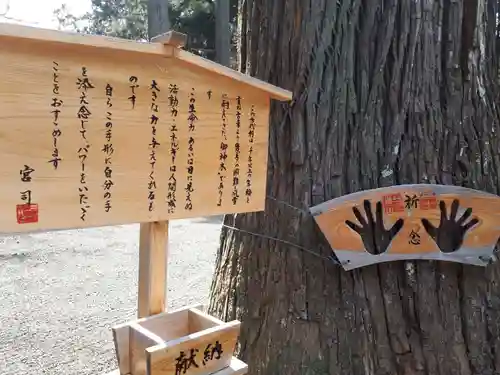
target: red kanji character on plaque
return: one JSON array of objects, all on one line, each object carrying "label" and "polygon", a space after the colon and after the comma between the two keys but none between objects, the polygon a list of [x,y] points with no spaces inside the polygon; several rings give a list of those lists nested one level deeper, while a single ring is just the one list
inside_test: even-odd
[{"label": "red kanji character on plaque", "polygon": [[401,193],[397,193],[395,194],[391,194],[383,196],[383,200],[382,200],[385,214],[388,214],[400,212],[404,212],[405,208],[404,207],[404,203],[403,198]]},{"label": "red kanji character on plaque", "polygon": [[18,224],[37,223],[38,221],[38,204],[18,204],[16,207],[17,220]]},{"label": "red kanji character on plaque", "polygon": [[437,198],[435,194],[436,193],[423,193],[419,200],[420,204],[420,209],[423,210],[430,210],[437,209]]}]

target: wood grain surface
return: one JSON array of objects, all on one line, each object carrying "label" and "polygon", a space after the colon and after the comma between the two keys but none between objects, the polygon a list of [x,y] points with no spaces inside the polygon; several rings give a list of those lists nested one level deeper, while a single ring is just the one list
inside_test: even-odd
[{"label": "wood grain surface", "polygon": [[[221,370],[211,374],[212,375],[240,375],[247,374],[248,370],[248,365],[237,358],[236,357],[232,357],[231,361],[228,367],[225,368]],[[103,375],[120,375],[120,371],[118,369],[111,372],[109,372],[105,374],[100,374]]]},{"label": "wood grain surface", "polygon": [[[500,197],[476,190],[452,186],[421,184],[423,185],[404,185],[358,192],[338,198],[311,208],[317,223],[346,269],[350,269],[383,261],[403,259],[437,259],[482,265],[486,264],[500,235]],[[369,201],[373,220],[377,222],[377,202],[381,205],[384,229],[389,231],[399,220],[403,220],[403,225],[390,242],[388,247],[380,254],[372,254],[368,252],[361,236],[345,222],[350,221],[358,227],[362,225],[352,209],[356,207],[368,226],[369,222],[364,201]],[[437,235],[443,215],[455,231],[444,228],[440,232],[439,239],[433,238],[423,224],[426,220],[437,230],[431,234]],[[462,243],[457,238],[459,228],[465,228]],[[453,201],[458,209],[452,215]],[[468,208],[469,213],[465,218],[461,219]],[[466,225],[472,221],[470,228]],[[458,248],[452,246],[458,243]],[[445,212],[441,213],[444,205]],[[442,249],[437,245],[441,243]]]},{"label": "wood grain surface", "polygon": [[149,373],[147,375],[175,375],[179,373],[185,373],[195,375],[206,375],[214,373],[228,367],[231,363],[232,357],[239,334],[240,330],[240,321],[232,321],[198,332],[190,332],[186,336],[154,346],[150,347],[146,349]]},{"label": "wood grain surface", "polygon": [[[39,40],[2,38],[0,61],[4,77],[0,90],[0,190],[0,233],[9,233],[158,221],[227,213],[259,211],[264,208],[267,161],[269,94],[245,83],[218,74],[178,58],[113,49],[84,48],[76,44],[44,43]],[[176,148],[174,162],[172,158],[172,148]],[[57,168],[52,160],[59,157]],[[175,192],[172,197],[173,184],[175,178]],[[135,94],[135,105],[130,99]]]}]

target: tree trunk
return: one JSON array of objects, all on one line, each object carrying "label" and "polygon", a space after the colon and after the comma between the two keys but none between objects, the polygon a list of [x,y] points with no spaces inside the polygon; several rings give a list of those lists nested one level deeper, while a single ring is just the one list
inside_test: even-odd
[{"label": "tree trunk", "polygon": [[497,26],[498,0],[315,0],[242,0],[240,68],[250,74],[294,91],[294,103],[271,105],[267,205],[265,213],[226,216],[225,224],[245,231],[223,228],[211,293],[210,312],[223,319],[240,319],[243,325],[237,355],[249,364],[251,375],[300,374],[381,374],[426,374],[447,375],[500,374],[500,267],[496,263],[485,268],[433,261],[393,262],[347,272],[331,262],[290,245],[261,235],[287,241],[325,257],[333,253],[306,209],[311,206],[351,192],[378,187],[410,183],[455,184],[499,194],[499,168],[498,55]]},{"label": "tree trunk", "polygon": [[147,10],[148,18],[148,35],[149,39],[159,35],[166,32],[170,30],[171,26],[169,17],[168,2],[170,0],[148,0],[148,6]]},{"label": "tree trunk", "polygon": [[215,16],[216,20],[215,44],[216,56],[216,62],[225,66],[229,66],[230,64],[231,41],[230,22],[230,0],[216,0],[215,5],[216,12]]}]

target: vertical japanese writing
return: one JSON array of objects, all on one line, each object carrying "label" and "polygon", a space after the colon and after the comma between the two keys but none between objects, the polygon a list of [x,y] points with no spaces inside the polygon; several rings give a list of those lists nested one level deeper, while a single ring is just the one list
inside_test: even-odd
[{"label": "vertical japanese writing", "polygon": [[149,144],[150,150],[150,161],[151,169],[149,177],[148,188],[148,198],[149,204],[148,209],[151,213],[154,209],[156,194],[155,168],[156,160],[156,148],[161,145],[156,138],[157,130],[156,126],[159,120],[159,106],[157,103],[158,96],[158,92],[160,92],[160,89],[156,81],[153,79],[149,88],[151,91],[151,114],[150,118],[151,132],[151,143]]},{"label": "vertical japanese writing", "polygon": [[[33,223],[38,222],[38,205],[32,203],[32,193],[31,189],[27,189],[20,192],[20,198],[25,203],[17,205],[16,209],[17,219],[18,224]],[[24,168],[20,170],[21,181],[24,183],[29,184],[33,181],[31,175],[35,170],[28,165],[24,165]]]},{"label": "vertical japanese writing", "polygon": [[31,182],[32,180],[31,173],[35,172],[33,171],[35,170],[27,165],[25,165],[23,169],[20,170],[21,180],[23,182]]},{"label": "vertical japanese writing", "polygon": [[178,92],[178,87],[174,84],[169,84],[169,103],[171,120],[170,131],[170,155],[171,157],[170,174],[168,181],[167,204],[168,214],[174,214],[176,207],[176,197],[177,183],[176,172],[177,168],[176,163],[176,158],[179,147],[177,132],[178,130],[176,120],[178,113],[178,104],[179,104],[177,96]]},{"label": "vertical japanese writing", "polygon": [[59,117],[63,103],[63,102],[59,97],[60,94],[59,89],[59,64],[55,61],[53,61],[53,67],[52,65],[53,75],[53,85],[52,92],[53,94],[51,106],[51,112],[53,116],[53,125],[54,127],[52,132],[53,144],[53,150],[51,159],[49,161],[53,166],[56,171],[58,167],[61,160],[59,153],[58,146],[58,138],[61,136],[62,132],[59,127]]},{"label": "vertical japanese writing", "polygon": [[[175,375],[179,375],[187,373],[189,369],[194,368],[200,368],[200,359],[196,358],[198,354],[201,350],[197,348],[190,348],[185,351],[180,351],[179,355],[176,359],[175,368]],[[214,343],[208,343],[203,352],[203,358],[201,359],[201,363],[205,368],[212,360],[220,360],[224,352],[221,344],[218,340]],[[188,352],[189,354],[185,353]]]},{"label": "vertical japanese writing", "polygon": [[132,105],[132,109],[135,109],[136,99],[137,99],[135,89],[139,87],[138,82],[138,78],[135,76],[131,76],[129,77],[129,81],[130,85],[129,86],[131,90],[131,96],[127,98],[130,101]]},{"label": "vertical japanese writing", "polygon": [[255,120],[256,114],[254,105],[252,105],[251,108],[249,122],[248,138],[249,146],[249,150],[247,162],[247,169],[246,192],[245,190],[246,198],[246,202],[250,204],[251,197],[253,193],[252,188],[253,164],[253,151],[255,132],[256,125]]},{"label": "vertical japanese writing", "polygon": [[405,194],[405,198],[406,197],[404,202],[405,204],[405,208],[410,209],[410,210],[414,208],[417,209],[418,207],[419,199],[416,194],[414,194],[411,196],[407,194]]},{"label": "vertical japanese writing", "polygon": [[223,93],[221,103],[221,138],[219,160],[219,165],[218,174],[219,178],[218,193],[218,199],[217,206],[222,206],[223,198],[222,200],[224,189],[224,182],[227,176],[226,175],[227,168],[226,167],[227,152],[228,148],[227,139],[227,116],[226,111],[229,110],[229,101],[226,94]]},{"label": "vertical japanese writing", "polygon": [[179,357],[175,358],[176,362],[175,367],[175,375],[179,375],[184,374],[193,366],[196,368],[200,368],[197,362],[196,361],[196,354],[200,351],[197,349],[192,349],[191,347],[190,351],[190,355],[188,357],[184,351],[180,351],[180,353]]},{"label": "vertical japanese writing", "polygon": [[208,362],[213,360],[214,358],[218,360],[222,358],[223,351],[222,346],[222,345],[218,340],[214,343],[216,344],[209,343],[204,350],[202,364],[205,366]]},{"label": "vertical japanese writing", "polygon": [[81,67],[81,75],[76,82],[76,86],[80,93],[80,105],[77,113],[77,117],[80,121],[80,132],[82,140],[82,146],[78,150],[78,155],[81,167],[80,173],[79,199],[81,212],[80,219],[84,222],[90,205],[88,202],[88,190],[86,178],[85,163],[88,156],[88,152],[90,145],[86,137],[86,126],[92,115],[89,109],[89,103],[87,94],[89,89],[93,89],[94,87],[88,76],[86,67]]},{"label": "vertical japanese writing", "polygon": [[[22,182],[27,183],[31,183],[32,181],[31,172],[32,174],[35,170],[27,165],[24,165],[24,168],[20,170],[21,180]],[[21,197],[21,200],[25,202],[25,204],[30,205],[31,203],[31,197],[32,193],[30,189],[23,191],[20,193]]]},{"label": "vertical japanese writing", "polygon": [[190,94],[189,102],[188,119],[188,130],[189,134],[188,143],[187,170],[187,181],[185,190],[186,192],[186,196],[185,209],[190,211],[193,207],[191,195],[194,191],[193,183],[194,165],[194,147],[195,139],[194,141],[195,124],[198,119],[196,112],[196,103],[195,90],[193,87]]},{"label": "vertical japanese writing", "polygon": [[409,244],[414,245],[420,245],[421,243],[421,237],[419,233],[418,234],[419,228],[417,225],[415,229],[411,229],[411,231],[409,235]]},{"label": "vertical japanese writing", "polygon": [[104,153],[104,182],[103,186],[104,190],[104,206],[105,212],[109,212],[112,207],[111,201],[112,199],[112,187],[114,184],[112,176],[113,171],[112,168],[112,156],[114,152],[112,141],[112,130],[113,126],[112,113],[112,107],[113,87],[108,83],[105,88],[106,102],[107,109],[106,113],[105,130],[105,139],[106,141],[101,151]]},{"label": "vertical japanese writing", "polygon": [[[27,165],[25,165],[23,170],[20,171],[21,175],[22,175],[21,180],[21,181],[26,182],[31,182],[31,179],[30,174],[35,171]],[[31,203],[32,193],[33,192],[29,189],[20,192],[21,200],[25,202],[25,204],[30,205]]]},{"label": "vertical japanese writing", "polygon": [[237,97],[236,116],[236,138],[234,148],[235,146],[235,157],[233,173],[233,181],[232,202],[235,206],[239,198],[238,188],[239,184],[240,174],[240,140],[241,118],[241,112],[242,108],[241,103],[241,97],[239,96]]}]

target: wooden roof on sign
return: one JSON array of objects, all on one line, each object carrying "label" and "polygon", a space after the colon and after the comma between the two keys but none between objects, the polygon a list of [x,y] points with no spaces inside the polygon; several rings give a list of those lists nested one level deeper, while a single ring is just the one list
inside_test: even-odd
[{"label": "wooden roof on sign", "polygon": [[69,46],[76,46],[80,48],[101,49],[106,49],[125,52],[156,55],[160,55],[164,57],[174,57],[179,60],[206,70],[218,75],[227,77],[253,87],[266,93],[274,100],[288,101],[292,100],[292,94],[291,92],[234,70],[173,46],[165,45],[158,43],[139,42],[125,39],[103,36],[81,34],[73,32],[61,31],[0,22],[0,40],[5,39],[25,40],[41,42],[47,44],[59,44]]},{"label": "wooden roof on sign", "polygon": [[178,44],[144,43],[100,36],[85,35],[0,23],[0,65],[3,75],[0,94],[0,233],[9,233],[147,222],[230,213],[260,211],[265,205],[270,100],[274,99],[286,101],[291,99],[290,92],[227,68],[177,48]]}]

